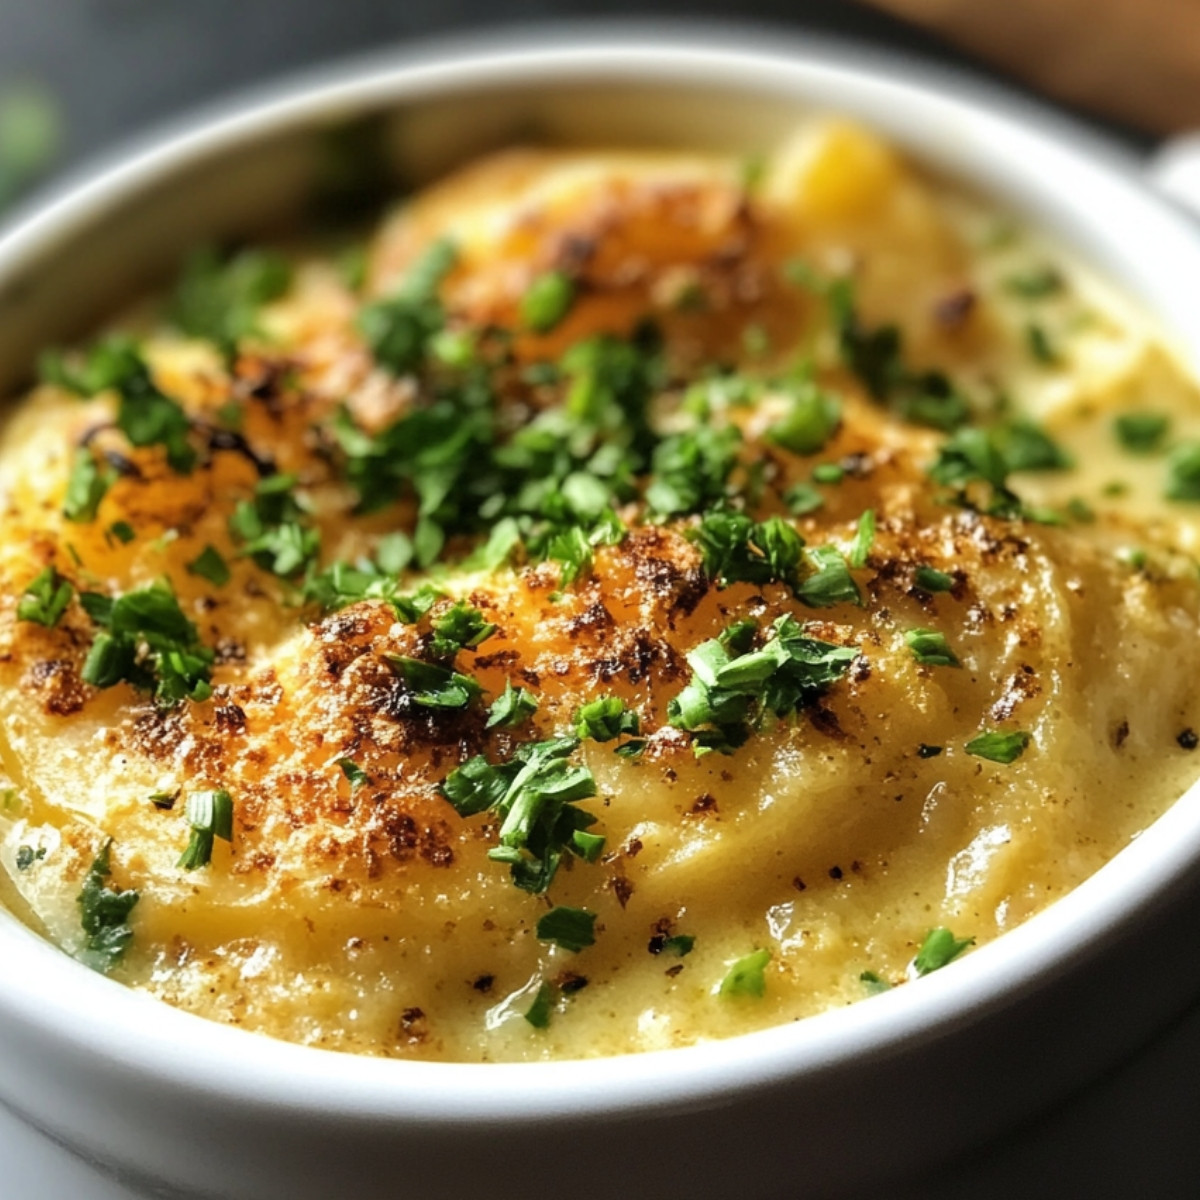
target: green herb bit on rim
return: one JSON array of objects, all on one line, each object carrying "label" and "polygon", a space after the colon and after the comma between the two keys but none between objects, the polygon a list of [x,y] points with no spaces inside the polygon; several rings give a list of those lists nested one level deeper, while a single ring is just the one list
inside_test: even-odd
[{"label": "green herb bit on rim", "polygon": [[105,973],[112,969],[124,956],[134,935],[128,917],[140,898],[138,890],[112,888],[105,884],[111,873],[110,858],[113,841],[110,837],[104,844],[85,876],[81,890],[76,899],[80,912],[83,930],[87,937],[79,959],[92,969]]},{"label": "green herb bit on rim", "polygon": [[959,939],[946,927],[937,927],[927,933],[911,965],[910,969],[914,977],[921,977],[944,967],[975,942],[974,937]]}]

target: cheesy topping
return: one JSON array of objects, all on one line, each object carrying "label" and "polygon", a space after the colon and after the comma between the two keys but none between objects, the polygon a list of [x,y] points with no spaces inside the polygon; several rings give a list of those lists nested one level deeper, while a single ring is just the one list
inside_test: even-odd
[{"label": "cheesy topping", "polygon": [[715,157],[514,149],[470,166],[405,203],[348,259],[297,249],[196,255],[169,300],[148,302],[87,349],[45,359],[41,384],[10,412],[0,442],[0,895],[17,913],[88,964],[181,1008],[299,1043],[380,1055],[471,1061],[579,1057],[678,1046],[794,1020],[919,978],[1032,915],[1095,871],[1196,779],[1200,411],[1196,388],[1137,313],[1060,251],[907,163],[869,133],[840,121],[814,121],[759,169]]}]

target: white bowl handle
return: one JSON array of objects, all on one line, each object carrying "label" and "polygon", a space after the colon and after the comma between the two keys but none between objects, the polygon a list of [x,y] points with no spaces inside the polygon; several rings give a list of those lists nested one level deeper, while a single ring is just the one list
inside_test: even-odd
[{"label": "white bowl handle", "polygon": [[1200,132],[1180,135],[1164,142],[1149,158],[1147,169],[1151,182],[1195,216],[1200,217]]}]

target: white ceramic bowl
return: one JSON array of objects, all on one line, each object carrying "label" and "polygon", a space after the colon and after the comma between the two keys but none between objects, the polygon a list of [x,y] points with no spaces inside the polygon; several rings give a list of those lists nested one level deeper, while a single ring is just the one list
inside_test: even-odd
[{"label": "white ceramic bowl", "polygon": [[[88,971],[0,913],[0,1101],[62,1143],[165,1196],[209,1196],[232,1200],[421,1200],[684,1197],[690,1200],[815,1196],[842,1193],[968,1146],[1065,1093],[1123,1053],[1200,991],[1200,962],[1190,933],[1200,901],[1200,795],[1193,791],[1097,875],[1049,910],[934,977],[841,1011],[725,1042],[619,1059],[534,1065],[449,1065],[355,1058],[279,1043],[180,1013]],[[184,127],[42,207],[0,241],[0,392],[14,389],[39,345],[76,335],[134,289],[161,278],[192,242],[279,227],[312,181],[320,131],[368,113],[387,113],[391,152],[415,181],[531,130],[567,142],[767,148],[812,108],[854,113],[947,174],[970,181],[1061,238],[1136,294],[1195,362],[1200,359],[1200,238],[1115,152],[1037,108],[963,81],[798,43],[727,36],[615,39],[593,34],[476,54],[456,52],[376,60],[260,96]]]}]

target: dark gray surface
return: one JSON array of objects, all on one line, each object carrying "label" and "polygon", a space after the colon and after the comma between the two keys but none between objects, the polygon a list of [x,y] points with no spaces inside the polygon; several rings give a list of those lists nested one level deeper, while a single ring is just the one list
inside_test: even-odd
[{"label": "dark gray surface", "polygon": [[[753,3],[590,3],[585,0],[316,0],[0,0],[0,87],[24,77],[44,83],[62,100],[66,137],[63,166],[90,156],[144,127],[237,87],[261,83],[285,71],[334,57],[437,34],[467,33],[572,16],[702,17],[773,23],[789,32],[856,37],[956,66],[963,61],[936,40],[854,4],[828,0],[757,0]],[[893,1200],[997,1199],[1017,1195],[1032,1200],[1088,1195],[1092,1200],[1153,1196],[1161,1200],[1200,1196],[1200,1085],[1200,1012],[1194,1011],[1136,1057],[1062,1107],[975,1156],[887,1192]],[[59,1200],[40,1187],[36,1153],[0,1166],[0,1200]],[[93,1200],[81,1182],[69,1185],[73,1200]],[[95,1200],[116,1194],[98,1183]]]},{"label": "dark gray surface", "polygon": [[580,0],[0,0],[0,84],[30,76],[50,86],[65,107],[66,161],[82,158],[149,124],[212,97],[318,61],[419,38],[448,34],[486,34],[512,25],[584,17],[691,18],[746,21],[786,30],[863,39],[947,64],[964,61],[938,39],[849,0],[656,0],[652,2]]}]

